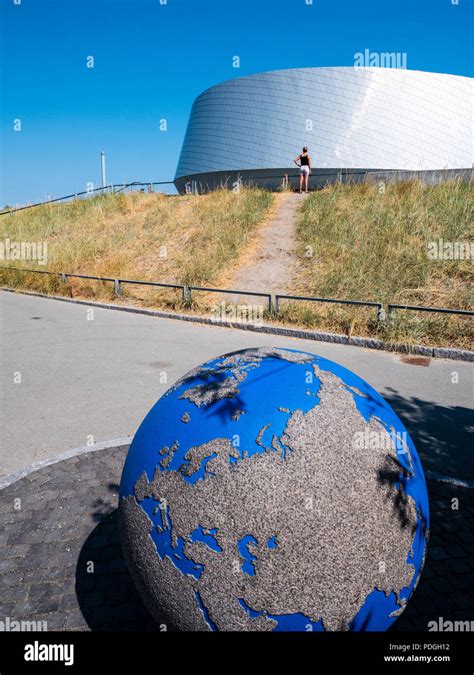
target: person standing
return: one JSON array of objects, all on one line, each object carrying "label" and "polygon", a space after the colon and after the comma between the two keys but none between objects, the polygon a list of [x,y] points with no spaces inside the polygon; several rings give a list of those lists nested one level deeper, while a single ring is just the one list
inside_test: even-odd
[{"label": "person standing", "polygon": [[312,164],[312,159],[308,152],[308,147],[303,147],[302,153],[295,158],[294,162],[300,169],[300,184],[299,191],[301,195],[304,181],[305,186],[305,192],[308,193],[308,186],[309,176],[311,172]]}]

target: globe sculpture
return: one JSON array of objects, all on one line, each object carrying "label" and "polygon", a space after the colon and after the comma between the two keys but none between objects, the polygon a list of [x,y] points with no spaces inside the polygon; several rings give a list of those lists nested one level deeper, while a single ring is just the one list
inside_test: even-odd
[{"label": "globe sculpture", "polygon": [[417,452],[401,421],[382,397],[365,381],[339,365],[315,355],[287,349],[255,348],[223,355],[188,373],[161,397],[139,427],[128,453],[121,480],[119,514],[121,538],[126,562],[145,603],[156,619],[172,630],[205,631],[307,631],[386,630],[403,611],[419,579],[425,556],[429,525],[429,510],[425,480]]}]

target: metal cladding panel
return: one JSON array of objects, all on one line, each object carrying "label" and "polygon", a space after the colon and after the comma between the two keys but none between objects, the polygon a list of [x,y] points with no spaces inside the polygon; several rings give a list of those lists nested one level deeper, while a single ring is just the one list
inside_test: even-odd
[{"label": "metal cladding panel", "polygon": [[374,169],[413,170],[467,168],[472,166],[472,119],[473,79],[465,77],[400,69],[337,67],[333,68],[309,68],[274,71],[226,81],[204,92],[194,101],[175,178],[206,172],[289,167],[303,146],[308,146],[316,168],[363,168],[369,166]]}]

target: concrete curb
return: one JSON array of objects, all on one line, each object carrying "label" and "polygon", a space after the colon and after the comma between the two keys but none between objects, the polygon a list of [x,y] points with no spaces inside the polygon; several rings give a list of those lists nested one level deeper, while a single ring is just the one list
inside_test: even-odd
[{"label": "concrete curb", "polygon": [[47,466],[84,454],[97,451],[131,444],[132,437],[124,437],[94,444],[93,446],[83,446],[71,449],[49,458],[35,462],[25,467],[5,476],[0,477],[0,489],[5,488],[32,473]]},{"label": "concrete curb", "polygon": [[434,481],[448,484],[453,486],[458,487],[469,489],[474,489],[474,482],[455,478],[446,476],[430,471],[425,472],[426,479],[430,481]]},{"label": "concrete curb", "polygon": [[229,328],[303,339],[333,343],[384,351],[436,358],[474,362],[474,351],[453,348],[431,347],[420,345],[414,345],[410,346],[399,343],[389,343],[379,339],[362,337],[349,337],[345,335],[278,326],[250,324],[236,322],[216,321],[208,317],[134,307],[129,305],[121,305],[64,297],[29,291],[18,290],[7,287],[0,287],[4,291],[66,302],[70,303],[145,315],[156,317],[199,323],[218,327]]}]

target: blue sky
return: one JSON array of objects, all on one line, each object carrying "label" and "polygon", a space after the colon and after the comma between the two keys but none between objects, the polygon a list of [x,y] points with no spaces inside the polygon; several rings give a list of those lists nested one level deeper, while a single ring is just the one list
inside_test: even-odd
[{"label": "blue sky", "polygon": [[[108,182],[173,180],[192,100],[203,90],[223,80],[261,71],[293,67],[354,65],[354,53],[367,49],[378,52],[406,52],[410,69],[472,76],[472,34],[473,0],[379,0],[313,0],[312,6],[308,0],[166,0],[98,0],[0,0],[2,53],[1,174],[0,204],[28,203],[85,189],[88,181],[100,186],[100,150],[107,152]],[[240,69],[232,68],[232,57],[240,56]],[[167,119],[168,131],[160,131],[160,119]],[[86,68],[89,55],[94,57],[94,68]],[[14,120],[21,120],[21,131],[14,131]]]}]

